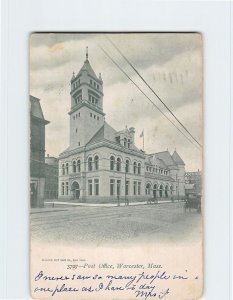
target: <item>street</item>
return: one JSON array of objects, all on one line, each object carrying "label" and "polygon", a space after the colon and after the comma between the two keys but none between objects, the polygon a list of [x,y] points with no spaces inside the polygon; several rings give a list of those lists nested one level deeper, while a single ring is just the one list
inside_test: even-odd
[{"label": "street", "polygon": [[66,206],[49,210],[43,209],[35,213],[31,213],[31,239],[37,241],[51,243],[71,244],[83,243],[88,244],[92,243],[100,245],[110,243],[127,242],[131,243],[139,241],[148,241],[152,239],[161,242],[183,242],[199,240],[201,237],[202,228],[201,223],[201,215],[194,210],[190,212],[184,212],[183,207],[184,203],[169,203],[146,205],[111,207],[68,207]]}]

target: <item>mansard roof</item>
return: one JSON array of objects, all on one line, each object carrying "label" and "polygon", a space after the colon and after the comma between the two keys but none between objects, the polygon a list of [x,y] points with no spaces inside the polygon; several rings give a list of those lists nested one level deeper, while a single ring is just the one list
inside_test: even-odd
[{"label": "mansard roof", "polygon": [[43,121],[43,123],[47,124],[50,122],[46,120],[45,120],[42,109],[40,103],[40,99],[35,97],[31,95],[30,96],[30,105],[31,103],[30,112],[31,116],[36,118],[42,121]]}]

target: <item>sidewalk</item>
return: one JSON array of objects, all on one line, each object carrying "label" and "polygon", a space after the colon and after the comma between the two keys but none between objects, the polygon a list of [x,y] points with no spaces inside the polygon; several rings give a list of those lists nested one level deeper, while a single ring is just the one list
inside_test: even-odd
[{"label": "sidewalk", "polygon": [[[116,207],[119,205],[116,203],[76,203],[70,202],[50,201],[45,201],[45,207],[43,208],[31,208],[31,213],[34,214],[34,213],[51,212],[64,211],[70,208],[75,207]],[[148,205],[153,205],[167,203],[171,203],[180,202],[182,201],[174,200],[173,202],[170,200],[159,200],[155,203],[148,203],[147,201],[137,202],[131,202],[130,201],[129,206]],[[125,203],[121,202],[119,206],[125,206]]]}]

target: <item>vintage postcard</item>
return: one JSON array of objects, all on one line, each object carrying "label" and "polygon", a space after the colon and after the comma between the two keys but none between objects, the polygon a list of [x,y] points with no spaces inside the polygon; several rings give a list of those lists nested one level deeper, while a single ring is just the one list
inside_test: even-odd
[{"label": "vintage postcard", "polygon": [[202,180],[203,172],[202,152],[203,144],[202,37],[200,33],[33,33],[30,37],[30,140],[31,147],[30,170],[30,286],[32,299],[138,299],[195,300],[202,298],[203,286],[203,228],[202,224],[203,198]]}]

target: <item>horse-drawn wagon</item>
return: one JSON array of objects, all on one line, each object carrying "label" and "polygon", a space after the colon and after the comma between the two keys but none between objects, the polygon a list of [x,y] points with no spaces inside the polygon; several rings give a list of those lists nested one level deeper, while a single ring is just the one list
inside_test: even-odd
[{"label": "horse-drawn wagon", "polygon": [[191,212],[192,209],[194,209],[199,213],[201,213],[201,195],[189,194],[187,194],[186,197],[184,205],[184,209],[185,213],[187,211]]}]

